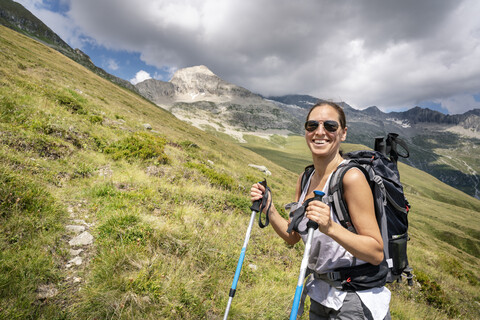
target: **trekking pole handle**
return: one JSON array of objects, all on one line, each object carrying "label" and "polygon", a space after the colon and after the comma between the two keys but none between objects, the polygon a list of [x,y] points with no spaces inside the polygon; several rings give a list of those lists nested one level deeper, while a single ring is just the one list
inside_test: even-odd
[{"label": "trekking pole handle", "polygon": [[[317,190],[315,190],[314,193],[314,197],[312,200],[312,201],[315,200],[322,201],[323,197],[325,194],[324,192]],[[319,227],[317,223],[311,220],[310,219],[307,223],[307,228],[311,228],[316,229]]]},{"label": "trekking pole handle", "polygon": [[[261,199],[255,200],[250,208],[252,211],[259,212],[263,197]],[[261,185],[265,187],[265,191],[267,191],[267,183],[265,178],[263,181],[259,182]]]}]

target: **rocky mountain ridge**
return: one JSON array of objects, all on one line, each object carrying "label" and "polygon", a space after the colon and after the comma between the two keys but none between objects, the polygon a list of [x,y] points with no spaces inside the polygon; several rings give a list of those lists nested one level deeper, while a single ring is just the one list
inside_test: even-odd
[{"label": "rocky mountain ridge", "polygon": [[216,75],[205,66],[201,65],[192,67],[180,69],[175,72],[170,81],[167,82],[154,79],[149,79],[137,84],[136,87],[143,96],[148,97],[155,103],[163,104],[164,107],[168,108],[177,102],[183,102],[190,103],[200,101],[211,101],[217,103],[222,103],[224,102],[246,104],[252,102],[261,103],[265,103],[264,99],[259,95],[253,93],[246,89],[227,82]]},{"label": "rocky mountain ridge", "polygon": [[267,99],[246,89],[223,80],[205,66],[195,66],[178,70],[174,74],[171,80],[167,82],[154,79],[148,79],[136,85],[138,92],[161,107],[170,111],[179,118],[201,129],[212,129],[226,133],[243,142],[243,134],[261,131],[268,134],[282,133],[287,134],[294,132],[299,133],[298,129],[301,125],[301,120],[293,119],[287,107],[282,108],[278,106],[276,102]]}]

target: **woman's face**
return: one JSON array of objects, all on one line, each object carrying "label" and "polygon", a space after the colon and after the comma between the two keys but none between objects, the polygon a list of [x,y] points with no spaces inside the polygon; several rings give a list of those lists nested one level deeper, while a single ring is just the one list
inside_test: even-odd
[{"label": "woman's face", "polygon": [[321,156],[324,155],[335,155],[339,152],[340,142],[345,141],[346,138],[347,128],[343,128],[339,125],[335,132],[331,132],[325,129],[322,122],[329,120],[333,120],[340,124],[339,115],[337,111],[332,107],[328,105],[321,105],[312,110],[308,119],[309,120],[315,120],[320,123],[316,129],[310,132],[306,130],[305,133],[306,142],[313,155]]}]

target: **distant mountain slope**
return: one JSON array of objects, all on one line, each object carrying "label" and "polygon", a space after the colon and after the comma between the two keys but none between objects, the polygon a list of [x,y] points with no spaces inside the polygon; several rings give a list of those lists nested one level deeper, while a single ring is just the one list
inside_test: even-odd
[{"label": "distant mountain slope", "polygon": [[135,92],[136,88],[130,82],[110,74],[101,68],[97,67],[86,54],[79,49],[73,49],[54,32],[39,19],[20,4],[11,0],[0,0],[0,24],[22,33],[43,43],[60,52],[71,59],[77,62],[104,78]]},{"label": "distant mountain slope", "polygon": [[40,20],[20,4],[11,0],[0,0],[0,23],[19,32],[23,33],[47,44],[53,45],[65,49],[69,48],[68,44],[64,41]]}]

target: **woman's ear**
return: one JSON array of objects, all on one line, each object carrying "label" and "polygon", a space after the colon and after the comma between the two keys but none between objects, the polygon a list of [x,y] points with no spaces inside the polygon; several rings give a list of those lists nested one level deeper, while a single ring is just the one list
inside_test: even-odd
[{"label": "woman's ear", "polygon": [[345,127],[342,131],[343,131],[341,134],[341,140],[342,142],[346,140],[347,134],[347,129],[349,128]]}]

